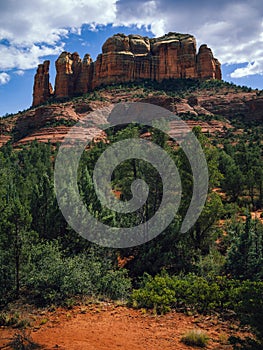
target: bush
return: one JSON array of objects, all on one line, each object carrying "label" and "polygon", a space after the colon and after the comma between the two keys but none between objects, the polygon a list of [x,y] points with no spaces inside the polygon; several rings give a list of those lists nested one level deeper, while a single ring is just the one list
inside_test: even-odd
[{"label": "bush", "polygon": [[145,275],[142,281],[141,288],[133,291],[131,296],[134,307],[153,309],[160,313],[168,312],[173,307],[182,310],[187,310],[191,309],[203,313],[214,311],[224,311],[227,309],[233,310],[243,325],[249,325],[256,335],[261,343],[263,339],[263,282],[242,281],[228,279],[225,277],[218,277],[213,281],[209,281],[202,277],[191,274],[184,276],[170,276],[164,272],[160,275],[153,276]]},{"label": "bush", "polygon": [[3,313],[0,313],[0,326],[13,326],[17,325],[20,319],[19,314],[15,313],[11,313],[11,314],[5,312],[1,312]]},{"label": "bush", "polygon": [[185,344],[190,346],[205,347],[207,346],[209,338],[207,335],[207,334],[200,330],[190,330],[182,337],[181,341]]},{"label": "bush", "polygon": [[130,290],[131,290],[131,281],[128,277],[127,271],[123,269],[117,270],[115,270],[111,269],[113,270],[108,270],[106,274],[105,275],[101,277],[100,288],[99,292],[104,296],[108,297],[114,300],[118,300],[119,299],[124,300],[128,298]]},{"label": "bush", "polygon": [[154,309],[158,313],[165,313],[170,311],[170,307],[174,305],[176,301],[174,288],[173,287],[173,282],[172,278],[167,275],[151,277],[151,276],[145,273],[144,280],[144,285],[142,289],[134,290],[131,296],[133,303],[134,307]]},{"label": "bush", "polygon": [[235,311],[236,311],[239,318],[243,324],[247,324],[251,326],[258,338],[263,345],[263,282],[258,282],[244,281],[236,291],[236,296],[237,302],[235,307]]},{"label": "bush", "polygon": [[69,298],[79,295],[99,296],[108,297],[114,299],[123,299],[127,298],[131,286],[131,282],[127,275],[126,270],[114,270],[110,261],[106,259],[102,260],[97,257],[93,254],[85,255],[84,254],[71,257],[64,257],[57,242],[47,242],[38,244],[33,246],[31,251],[30,260],[24,272],[24,284],[38,303],[43,304],[60,303]]},{"label": "bush", "polygon": [[247,337],[243,338],[232,336],[230,336],[228,340],[231,345],[233,346],[233,350],[262,350],[262,343],[261,343],[254,339]]},{"label": "bush", "polygon": [[189,274],[185,276],[170,276],[163,272],[162,275],[157,275],[154,277],[145,274],[140,289],[134,290],[131,296],[134,307],[144,307],[149,309],[153,308],[158,312],[164,313],[170,310],[171,307],[185,310],[190,308],[193,310],[204,313],[217,309],[222,309],[231,305],[229,293],[231,293],[231,282],[222,277],[213,282],[209,282],[203,277],[199,277],[193,274]]}]

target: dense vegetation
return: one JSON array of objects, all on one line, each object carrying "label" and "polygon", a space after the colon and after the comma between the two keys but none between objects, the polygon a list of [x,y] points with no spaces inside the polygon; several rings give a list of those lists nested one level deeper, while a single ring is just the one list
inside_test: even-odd
[{"label": "dense vegetation", "polygon": [[[236,119],[236,128],[243,128],[243,133],[229,132],[225,141],[203,135],[197,126],[194,131],[202,146],[208,163],[209,173],[209,191],[206,205],[194,227],[184,234],[180,233],[180,227],[191,200],[193,180],[191,170],[185,154],[180,148],[168,146],[166,135],[153,128],[148,130],[138,125],[130,125],[120,130],[108,130],[108,138],[111,143],[130,137],[138,137],[146,131],[150,131],[152,140],[166,150],[174,160],[179,170],[183,188],[183,196],[179,210],[173,221],[161,235],[147,243],[133,248],[121,249],[102,248],[83,239],[68,226],[57,205],[53,184],[54,165],[57,149],[49,144],[32,143],[17,150],[9,144],[0,149],[0,301],[1,307],[21,295],[27,295],[29,300],[39,305],[54,303],[66,303],[68,299],[82,294],[104,298],[130,300],[134,307],[152,308],[161,313],[166,312],[172,308],[183,310],[192,310],[204,313],[217,311],[221,313],[228,309],[235,311],[241,321],[251,326],[261,341],[263,337],[263,297],[263,224],[251,218],[251,211],[263,210],[263,191],[262,124],[244,124]],[[112,188],[121,195],[121,200],[129,200],[131,196],[130,185],[135,178],[144,179],[150,186],[149,197],[144,206],[132,214],[121,215],[104,208],[97,199],[92,180],[94,166],[101,153],[106,149],[107,144],[100,142],[92,145],[91,149],[83,154],[79,168],[79,188],[83,201],[91,212],[102,221],[112,226],[129,227],[146,221],[155,214],[162,200],[162,181],[156,170],[149,164],[141,160],[133,159],[121,163],[113,173]],[[125,268],[121,267],[120,260],[127,260]],[[201,88],[189,82],[192,89]]]}]

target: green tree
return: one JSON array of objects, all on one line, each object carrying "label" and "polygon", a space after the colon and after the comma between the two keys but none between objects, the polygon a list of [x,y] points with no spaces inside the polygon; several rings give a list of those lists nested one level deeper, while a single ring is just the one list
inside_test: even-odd
[{"label": "green tree", "polygon": [[232,201],[235,202],[241,194],[244,188],[245,180],[243,175],[242,172],[237,164],[236,164],[234,159],[223,151],[220,156],[219,168],[223,174],[223,178],[221,182],[223,191],[230,195]]},{"label": "green tree", "polygon": [[241,231],[237,231],[234,235],[227,255],[226,266],[226,271],[231,274],[234,278],[255,280],[259,281],[263,279],[263,225],[259,222],[251,219],[250,215],[248,215],[246,220],[246,224],[242,227]]},{"label": "green tree", "polygon": [[21,262],[23,249],[23,245],[29,232],[28,233],[29,229],[32,218],[26,206],[22,204],[17,197],[8,207],[7,212],[7,216],[8,240],[11,248],[10,257],[13,262],[14,266],[15,276],[15,288],[16,296],[19,296],[20,288],[20,282]]}]

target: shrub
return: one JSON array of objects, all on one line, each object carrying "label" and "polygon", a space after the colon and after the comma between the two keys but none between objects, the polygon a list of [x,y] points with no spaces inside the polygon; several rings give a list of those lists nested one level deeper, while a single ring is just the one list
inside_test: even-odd
[{"label": "shrub", "polygon": [[100,293],[104,296],[108,297],[114,300],[118,300],[119,299],[123,300],[127,299],[129,294],[128,293],[131,289],[131,281],[128,277],[127,271],[123,269],[117,270],[115,270],[111,269],[113,270],[108,270],[106,274],[105,275],[101,277],[100,288]]},{"label": "shrub", "polygon": [[176,302],[175,296],[175,292],[172,287],[173,282],[171,277],[166,274],[161,276],[159,275],[155,276],[154,278],[147,274],[144,274],[144,287],[138,290],[134,290],[131,297],[133,301],[133,305],[140,308],[143,307],[150,309],[154,309],[158,313],[165,313],[170,311],[170,307]]},{"label": "shrub", "polygon": [[169,311],[171,307],[187,310],[190,308],[199,312],[205,313],[213,311],[223,311],[227,309],[233,310],[243,325],[249,325],[261,343],[263,339],[263,282],[259,282],[232,280],[221,276],[210,282],[204,278],[190,274],[183,276],[170,276],[165,273],[152,277],[146,274],[142,281],[141,288],[133,291],[131,296],[134,307],[153,309],[160,313],[164,313]]},{"label": "shrub", "polygon": [[261,343],[254,339],[247,337],[243,338],[232,336],[230,336],[228,340],[231,345],[233,346],[233,350],[262,350],[262,343]]},{"label": "shrub", "polygon": [[134,307],[144,307],[149,309],[153,308],[158,312],[164,313],[168,311],[173,307],[186,309],[190,308],[197,311],[205,313],[218,308],[223,308],[225,303],[229,303],[229,297],[227,294],[229,293],[228,284],[223,277],[220,281],[208,282],[204,277],[199,277],[193,274],[189,274],[183,277],[181,276],[170,276],[164,272],[162,275],[157,275],[154,277],[147,275],[144,276],[140,289],[134,290],[131,296]]},{"label": "shrub", "polygon": [[187,286],[186,293],[180,295],[182,302],[186,306],[191,307],[195,309],[200,312],[207,312],[212,309],[216,308],[218,305],[218,301],[220,298],[220,291],[219,286],[215,283],[209,283],[205,278],[196,276],[191,274],[187,275],[182,281],[179,280],[177,285],[180,285],[180,283],[185,283]]},{"label": "shrub", "polygon": [[263,344],[263,282],[258,282],[244,281],[236,290],[236,298],[237,302],[235,307],[235,311],[236,311],[239,318],[243,324],[247,324],[251,326],[251,327],[255,332],[262,344]]},{"label": "shrub", "polygon": [[101,260],[93,254],[85,255],[84,254],[71,257],[64,257],[57,242],[38,243],[32,247],[29,264],[24,272],[24,283],[28,290],[32,290],[32,295],[39,304],[60,303],[67,299],[77,295],[102,296],[114,299],[123,299],[127,298],[131,286],[131,282],[127,275],[127,270],[114,270],[111,262],[105,259]]},{"label": "shrub", "polygon": [[17,325],[20,319],[20,315],[17,313],[10,313],[2,312],[0,315],[0,326],[13,326]]},{"label": "shrub", "polygon": [[185,344],[190,346],[205,347],[207,346],[209,338],[207,335],[207,334],[200,330],[190,330],[182,337],[181,341]]}]

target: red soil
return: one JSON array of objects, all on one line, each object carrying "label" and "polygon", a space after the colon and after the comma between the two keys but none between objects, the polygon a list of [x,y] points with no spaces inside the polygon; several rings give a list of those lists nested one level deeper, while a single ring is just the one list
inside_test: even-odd
[{"label": "red soil", "polygon": [[[36,310],[28,314],[32,321],[31,325],[26,331],[36,343],[42,345],[45,350],[57,349],[70,350],[115,350],[119,349],[130,350],[136,349],[137,350],[175,350],[194,349],[193,347],[187,346],[180,342],[182,335],[187,331],[193,329],[201,329],[209,335],[210,339],[207,349],[212,349],[216,350],[225,349],[232,349],[231,345],[227,345],[227,339],[229,335],[241,335],[237,325],[232,325],[215,317],[206,316],[187,316],[183,314],[175,312],[171,312],[163,316],[158,316],[152,315],[144,311],[130,309],[123,306],[117,306],[110,303],[95,304],[76,306],[70,310],[66,309],[57,309],[54,311],[43,311]],[[18,330],[12,328],[0,327],[0,348],[10,349],[6,345]]]}]

